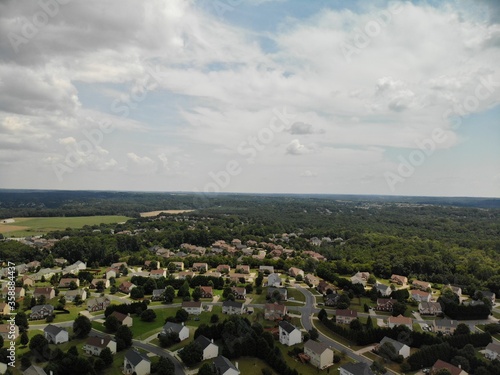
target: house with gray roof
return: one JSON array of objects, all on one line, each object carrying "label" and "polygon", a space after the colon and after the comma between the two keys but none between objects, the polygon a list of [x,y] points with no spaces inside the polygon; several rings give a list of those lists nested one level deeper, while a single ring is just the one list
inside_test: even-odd
[{"label": "house with gray roof", "polygon": [[167,322],[163,327],[163,329],[160,335],[167,335],[171,333],[177,333],[179,337],[179,340],[182,341],[188,338],[189,336],[189,330],[184,324],[183,322],[182,324],[171,322]]},{"label": "house with gray roof", "polygon": [[38,320],[43,319],[53,314],[54,312],[54,308],[53,306],[48,304],[43,304],[45,305],[38,305],[34,306],[31,310],[30,316],[30,320]]},{"label": "house with gray roof", "polygon": [[45,371],[41,367],[34,365],[32,365],[29,367],[24,371],[23,370],[23,375],[47,375]]},{"label": "house with gray roof", "polygon": [[213,363],[215,368],[218,375],[238,375],[241,373],[240,372],[237,365],[237,362],[234,366],[233,363],[225,357],[221,355],[220,355],[215,358],[215,359]]},{"label": "house with gray roof", "polygon": [[339,372],[340,370],[340,375],[374,375],[373,371],[370,368],[368,364],[360,362],[356,363],[348,363],[341,366],[340,365]]},{"label": "house with gray roof", "polygon": [[299,329],[298,329],[287,321],[283,320],[279,322],[279,339],[280,343],[284,345],[291,346],[302,342],[302,335]]},{"label": "house with gray roof", "polygon": [[44,335],[46,339],[47,339],[49,343],[57,344],[64,343],[69,341],[69,336],[68,331],[65,330],[65,329],[52,324],[48,324],[44,329]]},{"label": "house with gray roof", "polygon": [[218,355],[219,349],[217,345],[215,345],[213,339],[211,340],[206,337],[202,335],[199,335],[194,341],[201,347],[203,354],[202,360],[205,360],[217,357]]},{"label": "house with gray roof", "polygon": [[403,356],[403,358],[406,358],[410,356],[410,347],[407,345],[395,340],[388,337],[384,337],[380,342],[379,346],[377,348],[387,343],[391,344],[394,348],[397,354]]},{"label": "house with gray roof", "polygon": [[124,360],[124,364],[123,368],[126,375],[133,375],[131,374],[140,375],[146,375],[150,374],[151,370],[151,361],[146,355],[141,353],[134,349],[129,349],[125,354]]}]

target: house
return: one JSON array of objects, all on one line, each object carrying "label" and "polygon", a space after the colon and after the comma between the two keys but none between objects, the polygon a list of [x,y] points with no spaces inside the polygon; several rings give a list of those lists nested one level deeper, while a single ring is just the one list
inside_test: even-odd
[{"label": "house", "polygon": [[22,283],[23,287],[25,285],[30,287],[34,286],[35,282],[35,280],[31,277],[27,275],[23,275],[21,281],[22,279]]},{"label": "house", "polygon": [[392,311],[394,303],[398,301],[397,300],[390,298],[391,299],[379,298],[377,300],[377,305],[376,310],[383,311]]},{"label": "house", "polygon": [[[16,338],[19,336],[19,330],[17,325],[4,324],[0,324],[0,335],[4,340],[6,342],[10,342],[11,340],[8,336],[12,334],[14,334]],[[13,331],[11,331],[11,327],[14,327]]]},{"label": "house", "polygon": [[326,344],[312,340],[308,340],[304,345],[304,354],[310,358],[310,363],[317,368],[322,369],[332,364],[334,355],[333,350],[329,348]]},{"label": "house", "polygon": [[283,320],[279,322],[279,342],[284,345],[291,346],[302,342],[302,335],[300,331],[294,326],[287,321]]},{"label": "house", "polygon": [[403,358],[408,358],[410,355],[410,346],[406,345],[388,337],[384,337],[380,342],[381,343],[377,346],[376,351],[381,346],[386,343],[390,343],[394,348],[395,349],[397,354],[403,356]]},{"label": "house", "polygon": [[86,353],[90,355],[99,356],[102,350],[106,347],[110,349],[112,354],[115,354],[117,350],[116,343],[110,336],[99,337],[97,336],[92,336],[87,338],[85,345],[84,343],[83,349]]},{"label": "house", "polygon": [[390,279],[390,282],[401,286],[406,286],[408,282],[408,281],[407,277],[399,275],[393,274]]},{"label": "house", "polygon": [[69,336],[68,331],[65,330],[65,329],[52,324],[48,324],[44,329],[44,335],[46,339],[47,339],[49,343],[57,344],[64,343],[69,341]]},{"label": "house", "polygon": [[184,324],[184,323],[180,324],[172,322],[167,322],[163,327],[163,329],[160,335],[167,335],[171,333],[177,333],[179,337],[179,340],[182,341],[188,338],[189,336],[189,330]]},{"label": "house", "polygon": [[449,284],[447,286],[442,289],[448,288],[449,289],[455,294],[460,297],[462,296],[462,290],[461,288],[457,286],[453,286]]},{"label": "house", "polygon": [[306,283],[314,287],[317,287],[320,281],[320,279],[312,274],[311,275],[310,273],[305,275],[305,279],[304,277]]},{"label": "house", "polygon": [[274,273],[274,266],[259,265],[259,272],[261,272],[265,274],[270,274]]},{"label": "house", "polygon": [[294,267],[290,267],[288,271],[289,276],[295,278],[300,275],[303,279],[304,277],[304,271],[298,268]]},{"label": "house", "polygon": [[133,319],[131,318],[130,314],[124,314],[117,311],[113,311],[110,315],[115,317],[120,324],[123,325],[130,327],[132,327],[133,323]]},{"label": "house", "polygon": [[64,258],[55,258],[54,260],[54,264],[58,266],[63,266],[69,262]]},{"label": "house", "polygon": [[158,279],[162,277],[166,277],[166,270],[161,268],[153,270],[151,270],[149,274],[150,277],[154,279]]},{"label": "house", "polygon": [[195,273],[191,271],[181,271],[180,273],[179,271],[177,278],[183,280],[187,278],[191,278],[195,276]]},{"label": "house", "polygon": [[66,267],[62,270],[62,273],[65,274],[71,273],[72,274],[77,274],[81,271],[86,269],[86,263],[80,262],[82,261],[78,261],[73,264]]},{"label": "house", "polygon": [[285,288],[279,288],[269,287],[267,290],[267,297],[271,298],[275,295],[276,291],[281,296],[281,300],[286,301],[287,299],[287,289]]},{"label": "house", "polygon": [[49,287],[38,287],[40,288],[35,288],[33,295],[37,299],[42,296],[45,296],[46,300],[49,300],[55,297],[55,291],[53,288]]},{"label": "house", "polygon": [[236,365],[233,365],[232,362],[225,357],[221,355],[220,355],[215,358],[213,363],[217,374],[220,375],[239,375],[240,373],[236,361]]},{"label": "house", "polygon": [[59,283],[59,288],[69,288],[72,281],[73,282],[74,282],[78,288],[79,285],[80,287],[80,280],[77,278],[61,278],[61,279]]},{"label": "house", "polygon": [[134,349],[129,349],[125,354],[124,358],[123,373],[127,375],[147,375],[151,373],[151,361],[146,355],[139,352]]},{"label": "house", "polygon": [[480,299],[487,298],[493,305],[495,304],[496,294],[490,291],[476,291],[474,295],[475,298]]},{"label": "house", "polygon": [[132,289],[136,287],[136,285],[128,281],[123,281],[118,288],[122,293],[128,294],[130,293]]},{"label": "house", "polygon": [[154,289],[152,292],[151,302],[152,301],[160,301],[164,299],[164,295],[165,289]]},{"label": "house", "polygon": [[416,280],[415,279],[412,283],[412,287],[415,289],[418,289],[423,291],[427,291],[431,289],[431,284],[428,282]]},{"label": "house", "polygon": [[321,279],[318,284],[316,288],[318,292],[324,295],[329,293],[334,292],[338,289],[337,288],[324,280]]},{"label": "house", "polygon": [[432,367],[429,373],[430,375],[434,375],[437,372],[442,369],[447,369],[450,373],[452,375],[468,375],[468,373],[460,368],[441,360],[437,360]]},{"label": "house", "polygon": [[211,286],[200,286],[201,294],[201,298],[213,298],[213,290]]},{"label": "house", "polygon": [[41,263],[38,261],[32,261],[28,263],[27,262],[26,266],[28,269],[32,269],[33,270],[41,266]]},{"label": "house", "polygon": [[357,311],[348,309],[343,310],[339,309],[337,309],[335,314],[336,316],[336,322],[339,324],[350,324],[350,322],[358,318],[358,316]]},{"label": "house", "polygon": [[47,375],[47,373],[41,367],[34,365],[32,365],[23,371],[23,375]]},{"label": "house", "polygon": [[441,319],[439,320],[434,320],[433,322],[434,332],[438,333],[439,332],[443,333],[444,334],[453,334],[459,323],[459,322],[455,320],[445,319]]},{"label": "house", "polygon": [[8,315],[10,312],[10,305],[7,303],[0,303],[0,315]]},{"label": "house", "polygon": [[87,301],[87,309],[89,312],[93,312],[103,310],[110,305],[110,301],[109,298],[105,297],[98,297],[96,298],[92,298]]},{"label": "house", "polygon": [[126,268],[128,268],[128,264],[125,262],[116,262],[110,265],[112,266],[109,267],[119,270],[123,267]]},{"label": "house", "polygon": [[273,273],[271,273],[270,275],[269,273],[267,285],[273,287],[280,287],[282,283],[282,281],[279,274]]},{"label": "house", "polygon": [[500,345],[499,343],[494,341],[495,342],[490,343],[486,346],[485,351],[484,353],[486,358],[491,360],[500,359]]},{"label": "house", "polygon": [[332,293],[324,295],[323,299],[326,306],[336,306],[340,298],[340,295],[336,293]]},{"label": "house", "polygon": [[105,277],[108,281],[111,278],[115,278],[120,275],[120,271],[116,268],[115,268],[110,267],[105,270]]},{"label": "house", "polygon": [[411,330],[413,330],[413,323],[411,318],[404,317],[404,316],[400,314],[396,317],[391,316],[387,319],[388,327],[390,328],[394,328],[392,327],[403,325],[407,327]]},{"label": "house", "polygon": [[322,242],[318,237],[313,237],[310,239],[310,243],[315,246],[319,246],[323,243]]},{"label": "house", "polygon": [[279,303],[267,303],[269,304],[265,304],[264,318],[267,320],[278,320],[283,318],[287,313],[287,309],[285,305],[277,304]]},{"label": "house", "polygon": [[168,266],[170,270],[170,265],[172,265],[172,269],[173,268],[177,271],[184,271],[184,263],[182,262],[170,262],[168,265]]},{"label": "house", "polygon": [[38,320],[43,319],[51,315],[53,315],[54,311],[54,307],[51,305],[45,304],[43,305],[38,305],[34,306],[31,310],[30,316],[30,320]]},{"label": "house", "polygon": [[201,301],[195,302],[197,301],[183,301],[182,304],[182,309],[186,310],[189,314],[197,315],[201,314],[202,310],[202,303]]},{"label": "house", "polygon": [[232,287],[231,290],[232,294],[234,295],[235,299],[245,299],[246,297],[246,289],[242,287]]},{"label": "house", "polygon": [[350,278],[352,284],[361,284],[365,287],[370,276],[370,273],[366,272],[357,272],[355,275]]},{"label": "house", "polygon": [[51,278],[53,276],[59,273],[62,273],[62,270],[59,269],[57,270],[49,268],[43,268],[45,269],[41,269],[36,273],[32,275],[35,281],[40,281],[43,279],[47,280]]},{"label": "house", "polygon": [[110,287],[110,283],[109,279],[93,279],[89,287],[92,289],[93,289],[97,288],[97,284],[100,282],[102,282],[105,289]]},{"label": "house", "polygon": [[377,293],[380,293],[381,296],[390,296],[391,292],[392,294],[392,289],[388,286],[377,282],[377,283],[372,287],[376,289]]},{"label": "house", "polygon": [[418,306],[419,313],[423,315],[431,315],[435,316],[441,314],[442,314],[442,308],[440,303],[438,302],[420,302]]},{"label": "house", "polygon": [[218,272],[225,273],[229,273],[231,269],[231,267],[229,265],[225,264],[221,265],[218,265],[216,269]]},{"label": "house", "polygon": [[374,375],[373,371],[371,370],[369,365],[365,363],[361,362],[357,362],[359,363],[348,363],[343,365],[339,367],[340,374],[338,375]]},{"label": "house", "polygon": [[193,263],[193,265],[192,270],[196,272],[207,272],[209,268],[207,263]]},{"label": "house", "polygon": [[410,291],[410,297],[414,300],[418,302],[430,302],[431,300],[431,293],[430,293],[416,289],[414,289]]},{"label": "house", "polygon": [[229,301],[224,301],[222,305],[222,311],[224,314],[228,314],[232,315],[233,314],[242,314],[243,312],[243,304],[239,302],[233,301],[231,301],[227,300]]},{"label": "house", "polygon": [[250,266],[248,265],[239,265],[238,267],[237,265],[236,271],[239,273],[246,274],[250,274]]},{"label": "house", "polygon": [[201,347],[203,355],[202,360],[206,360],[217,357],[218,356],[219,348],[218,346],[214,344],[213,339],[211,340],[206,337],[202,335],[199,335],[194,341]]},{"label": "house", "polygon": [[65,297],[66,301],[69,302],[74,302],[77,296],[80,296],[81,300],[81,301],[85,301],[87,297],[87,293],[86,290],[82,289],[77,289],[73,290],[70,290],[66,292]]}]

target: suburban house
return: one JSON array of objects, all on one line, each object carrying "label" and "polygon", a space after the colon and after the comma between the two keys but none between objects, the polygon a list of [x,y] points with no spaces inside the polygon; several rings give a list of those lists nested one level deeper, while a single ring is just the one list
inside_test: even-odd
[{"label": "suburban house", "polygon": [[22,279],[22,283],[23,287],[25,285],[30,287],[34,286],[35,282],[35,280],[31,277],[27,275],[23,275],[21,281]]},{"label": "suburban house", "polygon": [[83,347],[83,349],[86,353],[90,355],[99,356],[102,350],[106,347],[110,349],[112,354],[115,354],[117,349],[115,341],[109,336],[101,337],[96,336],[92,336],[87,338],[86,342]]},{"label": "suburban house", "polygon": [[116,263],[112,263],[110,267],[115,269],[120,270],[120,268],[125,267],[123,268],[128,268],[128,264],[125,262],[114,262]]},{"label": "suburban house", "polygon": [[30,316],[30,320],[38,320],[43,319],[51,315],[53,315],[54,311],[54,307],[53,306],[48,304],[43,304],[45,305],[38,305],[34,306],[31,310]]},{"label": "suburban house", "polygon": [[418,306],[419,313],[423,315],[437,315],[442,314],[442,308],[440,303],[438,302],[420,302]]},{"label": "suburban house", "polygon": [[179,340],[182,341],[188,338],[189,336],[189,330],[184,324],[184,323],[180,324],[172,322],[167,322],[163,327],[163,329],[160,335],[167,335],[171,333],[177,333],[179,337]]},{"label": "suburban house", "polygon": [[369,365],[365,363],[361,362],[357,362],[359,363],[348,363],[343,365],[339,367],[340,374],[338,375],[374,375],[373,371],[371,370]]},{"label": "suburban house", "polygon": [[11,326],[10,324],[0,324],[0,335],[4,340],[6,342],[10,342],[11,340],[8,336],[13,333],[15,334],[16,340],[19,335],[19,329],[17,325],[13,325],[12,327],[14,327],[14,331],[11,331]]},{"label": "suburban house", "polygon": [[80,262],[82,261],[78,261],[73,264],[66,267],[62,270],[62,273],[65,274],[71,273],[72,274],[77,274],[81,271],[86,269],[86,263]]},{"label": "suburban house", "polygon": [[397,300],[390,298],[391,299],[379,298],[377,300],[377,305],[376,310],[383,311],[392,311],[393,309],[393,304],[398,301]]},{"label": "suburban house", "polygon": [[195,275],[195,273],[191,271],[181,271],[180,273],[179,271],[177,278],[183,280],[189,277],[190,278],[194,277]]},{"label": "suburban house", "polygon": [[415,289],[419,289],[423,291],[427,291],[431,289],[431,284],[428,282],[416,280],[415,279],[412,283],[412,287]]},{"label": "suburban house", "polygon": [[324,280],[321,279],[319,282],[317,287],[316,288],[319,293],[324,294],[322,295],[328,294],[329,291],[334,292],[338,289],[339,288],[337,288]]},{"label": "suburban house", "polygon": [[66,292],[64,296],[67,302],[74,302],[76,297],[80,295],[81,301],[85,301],[87,297],[87,292],[84,290],[86,289],[77,289],[73,290],[70,290]]},{"label": "suburban house", "polygon": [[490,291],[476,291],[474,295],[474,297],[479,299],[486,298],[494,305],[495,304],[496,294]]},{"label": "suburban house", "polygon": [[207,272],[209,268],[207,263],[193,263],[192,270],[196,272]]},{"label": "suburban house", "polygon": [[182,262],[170,262],[168,265],[170,270],[170,265],[174,265],[171,267],[173,267],[178,271],[184,271],[184,263]]},{"label": "suburban house", "polygon": [[404,317],[404,316],[400,314],[396,317],[391,316],[387,319],[387,323],[389,328],[394,328],[392,327],[403,325],[407,327],[411,330],[413,330],[413,323],[411,318]]},{"label": "suburban house", "polygon": [[68,331],[65,330],[65,329],[52,324],[48,324],[44,329],[44,336],[50,344],[51,343],[56,344],[68,342],[69,340],[69,336]]},{"label": "suburban house", "polygon": [[274,266],[259,265],[259,272],[261,272],[265,274],[270,274],[274,273]]},{"label": "suburban house", "polygon": [[54,260],[54,264],[58,266],[63,266],[69,262],[64,258],[55,258]]},{"label": "suburban house", "polygon": [[426,292],[416,289],[414,289],[410,291],[410,297],[414,300],[418,302],[430,302],[431,300],[431,293]]},{"label": "suburban house", "polygon": [[206,360],[217,357],[218,355],[219,350],[218,346],[214,344],[213,339],[211,340],[206,337],[202,335],[199,335],[194,341],[201,347],[203,355],[202,360]]},{"label": "suburban house", "polygon": [[407,345],[395,340],[388,337],[384,337],[380,342],[381,343],[377,346],[376,351],[381,346],[386,343],[390,343],[394,348],[397,354],[403,356],[403,358],[408,358],[410,355],[410,347]]},{"label": "suburban house", "polygon": [[182,309],[186,310],[189,314],[197,315],[201,314],[202,310],[202,303],[201,301],[195,302],[197,301],[183,301],[182,304]]},{"label": "suburban house", "polygon": [[461,297],[462,295],[462,291],[461,287],[455,286],[453,286],[449,284],[444,288],[448,288],[449,289],[458,296]]},{"label": "suburban house", "polygon": [[123,372],[127,375],[147,375],[151,373],[151,361],[146,355],[139,352],[133,349],[129,349],[125,354],[124,359]]},{"label": "suburban house", "polygon": [[92,298],[87,301],[87,309],[89,312],[93,312],[103,310],[110,305],[110,301],[109,298],[105,297],[98,297],[96,298]]},{"label": "suburban house", "polygon": [[200,286],[201,294],[201,298],[213,298],[213,290],[211,286]]},{"label": "suburban house", "polygon": [[287,309],[285,305],[283,305],[276,303],[267,303],[269,304],[265,304],[264,317],[267,320],[279,320],[283,318],[287,313]]},{"label": "suburban house", "polygon": [[217,374],[220,375],[238,375],[241,373],[240,372],[237,365],[237,362],[235,366],[229,359],[221,355],[220,355],[215,358],[213,363]]},{"label": "suburban house", "polygon": [[80,280],[77,278],[61,278],[61,279],[59,283],[59,288],[69,288],[72,281],[73,282],[74,282],[78,288],[79,285],[80,287]]},{"label": "suburban house", "polygon": [[333,362],[334,354],[333,350],[329,348],[326,344],[312,340],[308,340],[304,345],[304,354],[308,356],[312,365],[320,369],[322,369],[332,364]]},{"label": "suburban house", "polygon": [[248,274],[250,273],[250,266],[248,265],[240,265],[236,267],[236,271],[239,273]]},{"label": "suburban house", "polygon": [[459,323],[459,322],[455,320],[445,319],[442,319],[438,320],[434,320],[433,323],[434,331],[435,333],[440,332],[444,334],[453,334]]},{"label": "suburban house", "polygon": [[391,292],[392,294],[392,290],[389,286],[377,282],[373,287],[376,289],[377,293],[380,293],[381,296],[390,296]]},{"label": "suburban house", "polygon": [[102,282],[104,286],[104,288],[108,288],[110,287],[110,283],[109,279],[93,279],[89,287],[92,289],[93,289],[97,288],[97,284],[100,282]]},{"label": "suburban house", "polygon": [[485,354],[485,357],[491,360],[500,359],[500,345],[499,343],[494,341],[495,342],[490,343],[486,346],[484,354]]},{"label": "suburban house", "polygon": [[348,309],[343,310],[339,309],[337,309],[335,315],[336,313],[336,320],[337,324],[350,324],[350,322],[358,318],[358,314],[357,311]]},{"label": "suburban house", "polygon": [[117,268],[109,267],[105,270],[105,277],[108,281],[111,278],[115,278],[120,275],[120,271]]},{"label": "suburban house", "polygon": [[355,275],[350,278],[352,284],[361,284],[365,287],[370,276],[370,273],[366,272],[357,272]]},{"label": "suburban house", "polygon": [[218,265],[216,269],[218,272],[225,273],[229,273],[231,269],[231,267],[230,266],[226,264],[221,264],[223,265]]},{"label": "suburban house", "polygon": [[132,289],[136,287],[136,285],[128,281],[123,281],[118,288],[122,293],[128,294],[130,293]]},{"label": "suburban house", "polygon": [[279,342],[284,345],[291,346],[302,342],[302,335],[300,331],[294,326],[288,322],[284,320],[279,322]]},{"label": "suburban house", "polygon": [[55,291],[53,288],[49,287],[40,287],[35,289],[33,293],[33,296],[38,299],[39,297],[44,296],[45,296],[46,300],[49,300],[55,297]]},{"label": "suburban house", "polygon": [[407,277],[399,275],[393,274],[390,279],[390,282],[401,286],[406,286],[408,282],[408,281]]},{"label": "suburban house", "polygon": [[282,300],[286,301],[287,299],[287,289],[285,288],[279,288],[269,287],[267,290],[267,296],[271,298],[272,296],[273,298],[274,293],[277,292],[280,294]]},{"label": "suburban house", "polygon": [[334,292],[335,293],[331,293],[324,295],[323,299],[326,306],[336,306],[340,298],[340,295]]},{"label": "suburban house", "polygon": [[161,269],[151,270],[149,274],[149,275],[151,278],[158,279],[162,277],[166,277],[167,274],[165,269],[159,268]]},{"label": "suburban house", "polygon": [[164,295],[165,289],[154,289],[152,292],[151,302],[152,301],[160,301],[164,299]]},{"label": "suburban house", "polygon": [[300,275],[303,279],[304,277],[304,271],[298,268],[294,267],[290,267],[288,271],[289,276],[295,278]]},{"label": "suburban house", "polygon": [[245,299],[246,297],[246,289],[243,287],[232,287],[231,290],[232,294],[234,295],[235,299]]},{"label": "suburban house", "polygon": [[468,373],[460,368],[441,360],[437,360],[432,367],[429,373],[430,375],[434,375],[437,372],[442,369],[447,369],[450,373],[452,375],[468,375]]},{"label": "suburban house", "polygon": [[0,315],[8,315],[10,312],[10,308],[8,303],[0,303]]},{"label": "suburban house", "polygon": [[268,275],[268,278],[267,285],[273,287],[280,287],[282,283],[282,281],[279,274],[273,273],[272,273]]},{"label": "suburban house", "polygon": [[[17,299],[24,297],[25,297],[25,291],[24,287],[15,287],[14,290],[14,297]],[[7,286],[3,288],[2,293],[5,296],[7,296],[8,292],[8,290]]]},{"label": "suburban house", "polygon": [[224,314],[228,314],[232,315],[233,314],[242,314],[243,312],[243,304],[239,302],[233,301],[231,301],[227,300],[229,301],[224,301],[222,305],[222,311]]},{"label": "suburban house", "polygon": [[124,326],[132,327],[133,323],[133,319],[131,318],[130,314],[124,314],[117,311],[113,311],[110,315],[115,317],[121,325],[126,325]]},{"label": "suburban house", "polygon": [[34,365],[32,365],[23,371],[23,375],[47,375],[47,373],[41,367]]},{"label": "suburban house", "polygon": [[308,273],[310,274],[306,274],[304,279],[306,283],[313,286],[313,287],[317,287],[320,281],[320,279],[312,274]]}]

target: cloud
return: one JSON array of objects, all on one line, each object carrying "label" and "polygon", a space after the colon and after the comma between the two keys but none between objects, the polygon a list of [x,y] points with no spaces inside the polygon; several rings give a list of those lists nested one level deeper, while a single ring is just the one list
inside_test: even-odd
[{"label": "cloud", "polygon": [[293,139],[286,147],[286,154],[293,155],[301,155],[309,153],[311,150],[306,146],[300,143],[300,141],[296,139]]}]

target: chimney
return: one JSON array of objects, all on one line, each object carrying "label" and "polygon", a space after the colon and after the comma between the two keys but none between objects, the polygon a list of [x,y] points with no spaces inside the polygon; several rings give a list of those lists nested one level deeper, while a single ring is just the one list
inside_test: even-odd
[{"label": "chimney", "polygon": [[214,343],[213,337],[211,340],[211,343]]},{"label": "chimney", "polygon": [[104,345],[104,340],[105,339],[101,338],[101,345]]},{"label": "chimney", "polygon": [[235,365],[236,369],[240,369],[239,368],[238,362],[235,362]]}]

